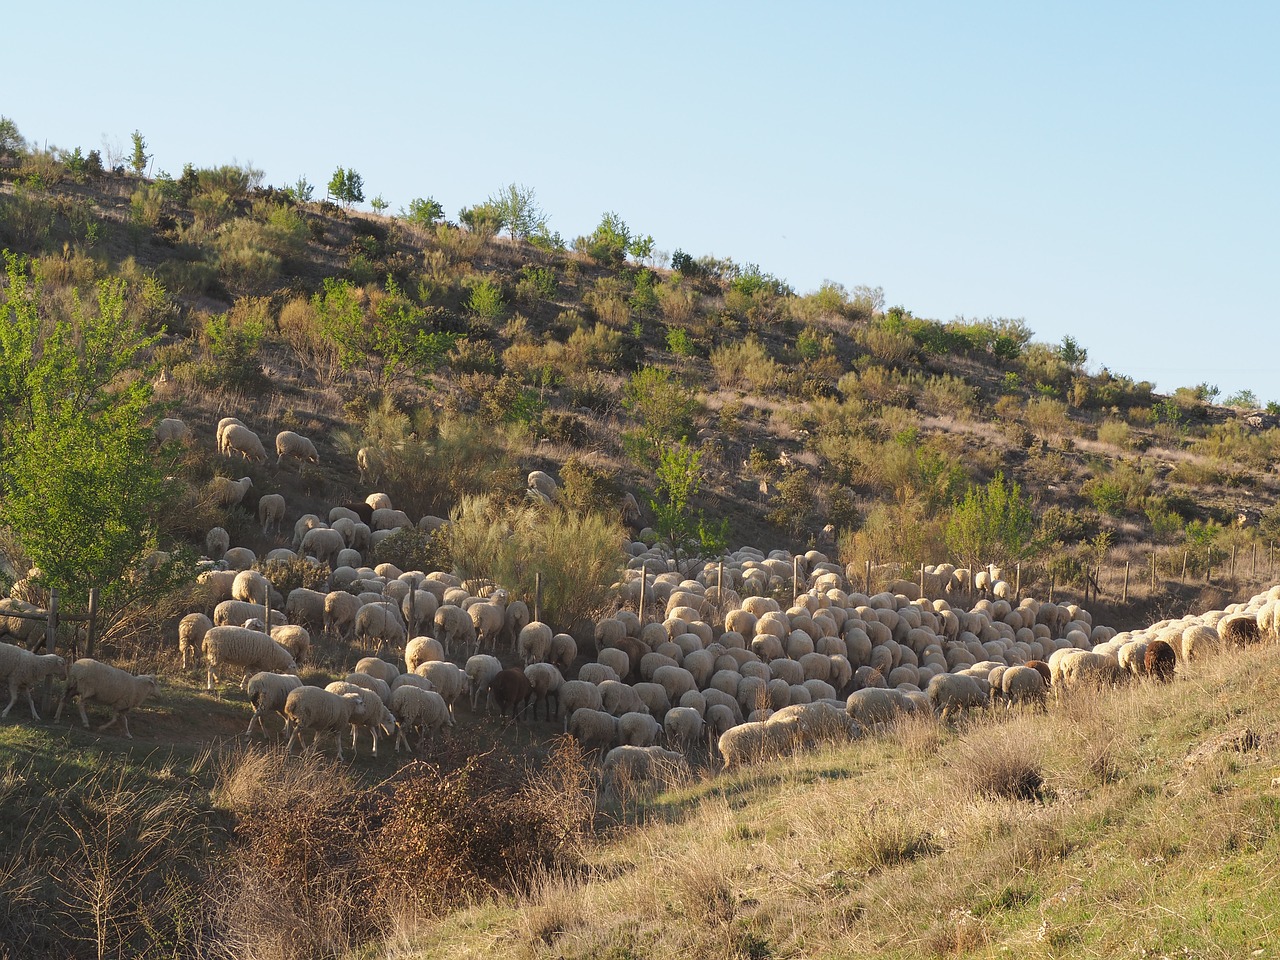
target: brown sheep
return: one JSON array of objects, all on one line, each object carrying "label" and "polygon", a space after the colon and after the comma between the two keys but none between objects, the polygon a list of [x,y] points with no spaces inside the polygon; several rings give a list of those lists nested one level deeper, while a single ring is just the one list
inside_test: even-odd
[{"label": "brown sheep", "polygon": [[1033,669],[1040,673],[1047,688],[1051,683],[1052,676],[1051,671],[1047,663],[1041,660],[1030,660],[1024,665]]},{"label": "brown sheep", "polygon": [[532,685],[523,671],[517,668],[509,668],[501,671],[494,677],[489,686],[490,695],[499,708],[500,715],[504,715],[510,706],[513,719],[518,719],[519,714],[524,713],[533,696]]},{"label": "brown sheep", "polygon": [[1177,657],[1173,648],[1168,642],[1156,639],[1148,644],[1144,659],[1144,673],[1158,682],[1167,682],[1172,680],[1177,662]]},{"label": "brown sheep", "polygon": [[1225,619],[1219,622],[1218,627],[1219,635],[1224,645],[1242,647],[1261,642],[1261,634],[1257,620],[1254,616],[1242,615],[1236,615]]}]

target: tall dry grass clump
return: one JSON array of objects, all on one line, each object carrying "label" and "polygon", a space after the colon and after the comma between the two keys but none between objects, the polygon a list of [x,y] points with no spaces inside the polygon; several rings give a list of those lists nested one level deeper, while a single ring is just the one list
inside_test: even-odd
[{"label": "tall dry grass clump", "polygon": [[1014,721],[1004,724],[978,727],[954,746],[951,751],[955,781],[965,793],[979,797],[1018,800],[1038,800],[1043,798],[1045,785],[1043,768],[1045,749],[1038,735],[1039,727]]},{"label": "tall dry grass clump", "polygon": [[564,628],[580,617],[592,617],[605,603],[610,585],[617,581],[625,559],[620,546],[625,536],[620,524],[599,514],[531,504],[504,506],[489,497],[468,497],[453,512],[446,533],[451,557],[465,577],[489,579],[502,584],[518,596],[533,597],[538,573],[542,579],[542,620]]},{"label": "tall dry grass clump", "polygon": [[235,817],[234,840],[216,899],[216,921],[228,955],[269,960],[342,955],[361,944],[396,933],[413,920],[497,896],[523,894],[549,874],[571,875],[580,865],[580,845],[594,817],[594,781],[581,755],[570,743],[554,747],[539,770],[529,770],[514,758],[481,751],[480,744],[459,739],[428,761],[411,762],[382,784],[360,786],[336,764],[313,756],[291,757],[281,750],[248,750],[225,765],[215,795]]}]

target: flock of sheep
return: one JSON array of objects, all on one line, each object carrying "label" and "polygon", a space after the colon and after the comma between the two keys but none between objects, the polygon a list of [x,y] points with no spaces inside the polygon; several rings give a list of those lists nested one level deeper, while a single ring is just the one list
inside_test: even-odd
[{"label": "flock of sheep", "polygon": [[[210,568],[200,575],[203,609],[181,619],[178,640],[184,668],[202,658],[211,691],[223,678],[239,680],[253,708],[246,736],[274,713],[283,718],[289,746],[332,733],[340,757],[348,730],[353,752],[365,733],[375,756],[383,739],[399,750],[456,724],[458,704],[535,721],[540,713],[603,757],[604,769],[639,775],[715,748],[728,767],[865,735],[901,715],[926,710],[945,717],[994,705],[1043,707],[1050,691],[1148,678],[1168,680],[1180,663],[1210,656],[1222,647],[1276,639],[1280,631],[1280,587],[1229,608],[1121,634],[1097,624],[1081,606],[1015,598],[995,568],[971,573],[946,565],[926,569],[920,583],[898,581],[874,596],[859,592],[844,569],[816,550],[799,557],[744,548],[685,576],[662,550],[639,540],[625,545],[628,561],[616,588],[617,611],[599,620],[555,627],[533,620],[527,604],[493,583],[466,583],[447,571],[402,571],[388,563],[371,568],[362,561],[378,541],[407,527],[434,529],[445,521],[425,516],[416,525],[381,493],[294,521],[292,544],[269,552],[263,560],[303,557],[329,570],[327,591],[297,588],[282,596],[255,566],[259,559],[216,527],[207,538]],[[34,718],[31,690],[47,676],[66,676],[65,700],[90,701],[109,706],[128,732],[127,713],[155,690],[157,681],[85,659],[72,664],[2,643],[0,677],[10,683],[9,713],[24,689]],[[367,652],[350,673],[323,686],[303,684],[297,675],[318,630],[341,637]],[[262,444],[236,420],[219,424],[218,450],[257,459]],[[284,499],[272,494],[258,501],[263,532],[281,531]],[[528,478],[532,497],[554,499],[555,480],[537,471]],[[315,460],[313,446],[277,437],[279,455]],[[15,635],[24,627],[0,612]]]}]

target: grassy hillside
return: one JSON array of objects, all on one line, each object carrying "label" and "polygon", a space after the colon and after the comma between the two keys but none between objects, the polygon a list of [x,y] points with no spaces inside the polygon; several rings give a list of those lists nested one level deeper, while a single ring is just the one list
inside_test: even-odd
[{"label": "grassy hillside", "polygon": [[[229,466],[206,455],[217,418],[238,414],[265,438],[284,428],[315,436],[324,467],[304,475],[254,470],[254,497],[278,488],[288,495],[291,516],[370,488],[355,473],[354,452],[365,444],[389,452],[380,482],[410,513],[446,516],[464,494],[520,492],[519,473],[538,467],[553,473],[577,508],[608,506],[618,491],[634,491],[650,522],[658,452],[687,437],[700,457],[701,489],[690,507],[726,524],[728,543],[820,548],[848,562],[900,562],[908,569],[947,559],[946,520],[966,488],[1003,472],[1035,503],[1040,528],[1022,582],[1040,591],[1078,591],[1101,564],[1104,601],[1116,599],[1127,560],[1146,616],[1183,580],[1199,581],[1246,556],[1254,581],[1271,575],[1278,433],[1270,414],[1210,405],[1215,390],[1205,383],[1164,396],[1116,371],[1089,369],[1083,345],[1038,343],[1019,319],[931,321],[885,303],[877,289],[832,285],[801,295],[759,266],[681,253],[657,260],[615,216],[571,244],[534,229],[515,241],[469,210],[470,228],[413,216],[379,216],[315,202],[261,184],[259,172],[231,165],[153,181],[120,173],[93,174],[64,152],[14,151],[0,162],[0,245],[37,259],[51,303],[62,304],[97,279],[116,275],[130,281],[130,312],[165,336],[153,356],[163,410],[197,428],[197,447],[177,474],[193,491],[167,521],[167,535],[195,539],[216,521],[248,538],[252,528],[199,502],[203,481]],[[1145,597],[1154,556],[1159,590]]]}]

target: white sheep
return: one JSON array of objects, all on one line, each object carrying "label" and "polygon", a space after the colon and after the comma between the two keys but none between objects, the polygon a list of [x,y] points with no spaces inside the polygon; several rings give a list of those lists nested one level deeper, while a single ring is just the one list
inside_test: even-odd
[{"label": "white sheep", "polygon": [[409,750],[406,731],[417,730],[419,735],[417,745],[421,746],[422,741],[445,726],[455,727],[454,718],[443,698],[435,691],[427,691],[405,684],[392,691],[390,709],[399,722],[396,744],[397,753],[402,743]]},{"label": "white sheep", "polygon": [[289,592],[284,609],[289,621],[313,629],[324,629],[324,610],[326,593],[303,587],[297,587]]},{"label": "white sheep", "polygon": [[362,605],[359,598],[343,590],[335,590],[325,595],[324,608],[324,631],[330,633],[334,633],[345,638],[350,637],[354,630],[356,620]]},{"label": "white sheep", "polygon": [[384,461],[382,456],[376,448],[367,446],[359,448],[357,455],[357,464],[361,483],[379,482],[384,466]]},{"label": "white sheep", "polygon": [[182,442],[189,438],[191,434],[190,428],[180,418],[164,418],[157,423],[154,429],[155,440],[159,445],[173,441]]},{"label": "white sheep", "polygon": [[505,626],[505,604],[498,602],[482,602],[472,604],[468,610],[476,635],[477,651],[487,646],[492,650],[496,649],[498,639]]},{"label": "white sheep", "polygon": [[213,690],[218,671],[224,667],[234,667],[243,671],[242,688],[253,674],[262,671],[297,674],[297,665],[290,652],[265,633],[236,626],[215,626],[205,633],[202,645],[208,669],[207,690]]},{"label": "white sheep", "polygon": [[397,724],[395,718],[378,692],[348,681],[334,681],[325,687],[325,691],[339,695],[347,695],[354,694],[359,698],[361,705],[359,709],[353,710],[350,717],[353,754],[357,753],[359,728],[363,727],[369,730],[372,741],[372,753],[376,758],[380,731],[387,738],[393,738],[397,732]]},{"label": "white sheep", "polygon": [[389,649],[404,648],[407,638],[406,629],[397,605],[384,601],[364,603],[355,617],[355,634],[357,642],[363,645]]},{"label": "white sheep", "polygon": [[618,719],[602,711],[583,708],[574,712],[569,718],[568,731],[585,749],[598,748],[605,752],[616,743],[618,736]]},{"label": "white sheep", "polygon": [[633,712],[622,713],[618,718],[618,739],[621,744],[644,747],[658,744],[663,734],[663,726],[657,719],[646,712]]},{"label": "white sheep", "polygon": [[196,612],[183,617],[179,624],[178,632],[179,650],[182,655],[182,667],[185,671],[196,659],[202,649],[202,643],[204,636],[213,625],[209,617],[202,613]]},{"label": "white sheep", "polygon": [[532,621],[524,626],[518,635],[516,651],[519,659],[525,666],[546,661],[554,635],[552,628],[548,625],[539,621]]},{"label": "white sheep", "polygon": [[[241,626],[250,618],[262,618],[265,610],[261,604],[238,600],[224,600],[215,606],[212,620],[215,627],[222,626]],[[286,621],[283,613],[277,609],[272,609],[270,615],[270,626],[277,626],[284,625]]]},{"label": "white sheep", "polygon": [[267,455],[259,438],[255,433],[242,424],[229,424],[221,433],[221,452],[230,457],[232,453],[239,453],[243,459],[266,463]]},{"label": "white sheep", "polygon": [[428,679],[446,702],[451,716],[454,716],[454,704],[467,690],[470,678],[462,669],[448,661],[429,661],[419,665],[414,672]]},{"label": "white sheep", "polygon": [[25,689],[31,715],[34,720],[39,720],[33,700],[33,688],[48,676],[66,677],[66,662],[61,656],[54,654],[38,655],[20,647],[0,642],[0,682],[7,679],[11,696],[9,702],[0,717],[7,717],[18,698],[21,690]]},{"label": "white sheep", "polygon": [[406,621],[409,633],[416,635],[424,633],[424,628],[434,624],[434,618],[440,602],[430,590],[411,588],[401,602],[401,609]]},{"label": "white sheep", "polygon": [[869,687],[855,691],[846,700],[846,714],[864,728],[873,729],[878,725],[890,723],[901,715],[912,712],[913,705],[902,692],[895,689],[876,687]]},{"label": "white sheep", "polygon": [[224,552],[223,561],[229,570],[234,570],[238,571],[248,569],[256,562],[256,555],[252,550],[246,547],[232,547]]},{"label": "white sheep", "polygon": [[63,707],[68,699],[77,699],[82,723],[85,728],[90,727],[84,705],[91,700],[113,709],[112,717],[98,729],[105,730],[118,720],[122,722],[126,739],[132,739],[127,720],[128,711],[142,703],[158,689],[158,681],[154,675],[135,676],[125,671],[89,658],[83,658],[73,663],[67,673],[67,682],[55,715],[55,723],[59,721]]},{"label": "white sheep", "polygon": [[247,686],[248,699],[254,709],[245,736],[251,735],[254,724],[265,734],[264,718],[268,713],[275,712],[285,719],[284,708],[289,693],[302,685],[298,676],[261,671],[251,677]]},{"label": "white sheep", "polygon": [[669,745],[675,744],[687,748],[701,740],[704,724],[703,718],[695,708],[687,706],[677,706],[668,711],[663,720],[663,729]]},{"label": "white sheep", "polygon": [[295,736],[306,747],[304,734],[310,732],[312,736],[310,746],[314,748],[319,731],[333,731],[339,760],[343,759],[342,746],[343,732],[351,723],[353,715],[362,710],[364,701],[357,693],[341,695],[313,686],[302,686],[288,693],[285,705],[286,728],[291,732],[286,745],[286,750],[291,749]]},{"label": "white sheep", "polygon": [[278,433],[275,439],[275,447],[278,455],[277,468],[287,458],[319,465],[319,459],[315,446],[311,440],[292,431],[285,430]]},{"label": "white sheep", "polygon": [[534,663],[526,667],[524,671],[532,687],[533,705],[533,714],[536,721],[537,707],[539,700],[544,704],[544,716],[550,720],[550,699],[555,696],[557,705],[555,712],[559,713],[559,690],[565,680],[556,667],[545,663]]},{"label": "white sheep", "polygon": [[322,563],[326,563],[332,568],[337,566],[337,558],[339,553],[346,548],[346,543],[341,533],[333,528],[316,526],[309,529],[305,532],[300,545],[301,552],[314,557]]},{"label": "white sheep", "polygon": [[619,717],[626,713],[633,712],[648,712],[648,708],[633,686],[622,682],[613,680],[607,680],[597,684],[602,700],[602,708],[607,712]]},{"label": "white sheep", "polygon": [[529,472],[527,479],[527,489],[536,491],[549,500],[553,501],[559,496],[559,487],[556,481],[548,474],[539,470]]},{"label": "white sheep", "polygon": [[219,422],[217,429],[217,447],[219,454],[226,454],[224,439],[226,431],[232,425],[243,425],[242,421],[235,417],[224,417]]},{"label": "white sheep", "polygon": [[1046,685],[1041,674],[1033,668],[1022,665],[1015,665],[1007,668],[1001,676],[1001,691],[1010,708],[1016,705],[1031,704],[1037,706],[1042,710],[1046,708]]},{"label": "white sheep", "polygon": [[392,684],[402,673],[397,665],[379,657],[363,657],[356,663],[353,672],[363,673],[381,680],[388,685]]},{"label": "white sheep", "polygon": [[434,621],[437,637],[445,647],[446,652],[471,649],[475,646],[476,639],[475,628],[469,613],[456,604],[444,603],[436,611]]},{"label": "white sheep", "polygon": [[565,720],[565,729],[567,733],[568,717],[573,711],[583,707],[598,710],[604,709],[600,689],[594,684],[580,680],[573,680],[562,683],[559,688],[557,697],[559,709],[563,711]]},{"label": "white sheep", "polygon": [[219,505],[225,508],[232,508],[240,505],[252,486],[252,478],[247,476],[235,481],[220,476],[216,476],[210,481],[209,490],[214,501]]},{"label": "white sheep", "polygon": [[273,493],[262,496],[259,501],[258,508],[259,523],[264,534],[270,534],[273,530],[276,534],[280,533],[286,509],[286,504],[283,495]]},{"label": "white sheep", "polygon": [[467,661],[463,670],[469,679],[471,707],[473,713],[475,712],[481,695],[485,696],[486,712],[489,706],[489,686],[495,676],[503,669],[501,663],[497,658],[487,654],[472,655]]},{"label": "white sheep", "polygon": [[293,656],[295,663],[301,663],[309,653],[311,641],[309,632],[305,627],[295,624],[273,626],[269,631],[269,635]]},{"label": "white sheep", "polygon": [[390,498],[386,493],[380,492],[374,492],[366,496],[365,503],[374,510],[392,508],[392,502]]},{"label": "white sheep", "polygon": [[989,683],[984,679],[957,673],[944,673],[933,677],[929,682],[926,692],[935,711],[944,720],[955,714],[973,708],[981,708],[987,706],[989,695]]},{"label": "white sheep", "polygon": [[389,684],[382,678],[358,671],[354,671],[345,677],[343,681],[373,692],[385,704],[389,704],[392,691]]},{"label": "white sheep", "polygon": [[215,560],[221,559],[230,547],[229,533],[221,526],[215,526],[208,531],[205,542],[206,553],[209,558]]},{"label": "white sheep", "polygon": [[607,751],[602,766],[604,779],[615,791],[620,781],[631,782],[653,780],[673,781],[688,772],[688,766],[681,754],[658,746],[644,746],[623,744]]},{"label": "white sheep", "polygon": [[790,751],[794,738],[787,724],[769,724],[765,721],[749,721],[733,727],[721,735],[717,744],[724,761],[725,769],[782,755]]},{"label": "white sheep", "polygon": [[233,582],[232,591],[232,599],[257,605],[265,605],[272,600],[272,584],[260,572],[252,570],[244,570],[238,572]]}]

